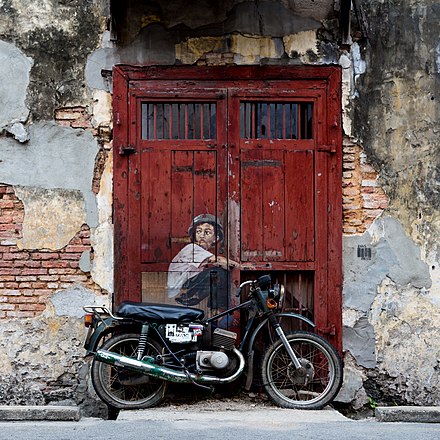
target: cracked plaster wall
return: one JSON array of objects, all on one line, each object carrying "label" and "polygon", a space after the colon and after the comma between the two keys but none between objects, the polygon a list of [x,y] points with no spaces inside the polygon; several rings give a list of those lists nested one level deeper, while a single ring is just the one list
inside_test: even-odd
[{"label": "cracked plaster wall", "polygon": [[[440,226],[438,207],[438,144],[435,139],[438,104],[439,42],[436,34],[439,12],[433,2],[374,1],[361,3],[367,18],[369,43],[364,39],[356,40],[349,51],[338,48],[337,2],[321,0],[239,1],[190,2],[182,1],[130,1],[122,3],[99,0],[88,2],[70,1],[29,3],[22,0],[6,0],[0,6],[0,58],[15,57],[17,65],[3,67],[15,90],[11,108],[0,111],[1,124],[15,139],[5,135],[0,140],[0,182],[20,187],[25,208],[38,210],[38,201],[28,202],[33,190],[52,197],[54,203],[64,193],[65,201],[73,200],[78,213],[70,219],[75,226],[83,217],[92,230],[93,261],[86,252],[81,258],[80,267],[91,272],[95,281],[108,292],[112,291],[111,163],[110,143],[103,148],[107,150],[98,193],[92,190],[95,160],[102,144],[98,134],[111,128],[111,82],[100,73],[118,63],[141,64],[317,64],[334,63],[343,66],[343,110],[345,142],[362,145],[366,159],[377,172],[377,184],[384,187],[390,200],[390,208],[364,234],[344,236],[344,347],[346,351],[346,379],[339,400],[361,406],[367,402],[367,393],[375,398],[418,403],[433,402],[428,393],[436,393],[439,353],[426,337],[412,338],[415,358],[428,361],[422,369],[408,355],[408,344],[403,349],[397,342],[408,337],[408,327],[419,336],[429,328],[438,333],[438,297],[440,290],[438,234]],[[0,347],[15,334],[36,333],[35,347],[46,338],[62,340],[60,353],[53,347],[35,361],[40,378],[48,377],[62,390],[64,377],[73,386],[83,386],[84,376],[77,360],[82,330],[73,311],[57,314],[74,296],[80,303],[94,299],[80,289],[62,290],[52,300],[53,306],[40,318],[23,324],[11,321],[1,327]],[[56,109],[78,105],[87,107],[90,115],[90,129],[74,129],[56,124],[53,120]],[[59,231],[58,220],[51,225],[57,244],[50,243],[42,236],[24,237],[24,246],[60,246],[72,231]],[[73,374],[65,376],[61,369],[52,376],[43,369],[44,357],[53,351]],[[8,374],[8,365],[22,358],[27,349],[20,346],[15,353],[0,350],[4,366],[0,374]],[[357,256],[358,245],[372,247],[372,260],[360,260]],[[106,31],[104,23],[111,7],[117,19],[116,27]],[[12,367],[25,371],[31,358],[20,360]],[[36,387],[36,399],[51,400],[42,394],[43,380]],[[66,206],[63,201],[54,210],[65,219]],[[11,88],[0,89],[0,97],[6,101]],[[74,381],[75,371],[82,377],[79,385]],[[433,311],[429,316],[421,314],[425,310]],[[393,365],[393,359],[399,359],[400,366]],[[56,326],[62,333],[50,330]]]},{"label": "cracked plaster wall", "polygon": [[[111,154],[100,154],[104,159],[104,178],[97,176],[95,166],[99,152],[111,149],[108,134],[111,123],[111,100],[108,91],[91,91],[84,80],[84,68],[88,54],[97,48],[108,14],[108,1],[51,1],[27,2],[19,0],[0,1],[0,73],[2,77],[0,92],[0,182],[5,193],[2,208],[15,206],[11,195],[17,196],[24,209],[24,218],[20,225],[18,241],[12,229],[9,239],[4,235],[19,217],[6,217],[0,208],[3,223],[0,244],[2,252],[8,252],[8,257],[21,259],[4,261],[0,270],[0,317],[36,314],[20,311],[14,315],[8,310],[45,310],[34,318],[3,319],[0,325],[0,391],[0,402],[8,404],[47,404],[52,402],[79,403],[86,409],[92,401],[90,413],[96,413],[96,402],[90,396],[83,347],[85,332],[82,320],[82,306],[86,304],[108,305],[112,288],[112,252],[106,252],[112,246],[111,201]],[[78,275],[74,265],[75,254],[58,254],[70,259],[51,261],[73,238],[89,228],[96,252],[84,252],[79,263],[85,275],[89,273],[105,295],[98,293],[100,289],[88,281],[86,286],[93,286],[94,291],[88,290],[80,280],[89,280],[90,276]],[[54,120],[59,110],[68,107],[76,110],[78,106],[93,114],[89,122],[80,120]],[[11,261],[16,261],[14,269],[4,269]],[[39,297],[41,304],[35,304],[35,297],[24,297],[31,294]],[[97,179],[99,184],[95,193],[94,186]],[[14,191],[8,196],[10,186]]]},{"label": "cracked plaster wall", "polygon": [[[378,172],[378,181],[390,200],[386,215],[376,220],[364,234],[344,238],[344,346],[349,352],[346,359],[352,387],[345,385],[339,399],[360,406],[368,402],[367,395],[379,402],[393,404],[439,405],[439,350],[436,341],[440,330],[439,307],[440,284],[439,211],[439,144],[438,140],[439,88],[437,49],[439,43],[438,24],[440,17],[440,5],[430,1],[391,1],[360,1],[366,21],[368,40],[360,41],[355,53],[352,46],[351,66],[344,73],[345,82],[352,84],[350,92],[344,95],[344,125],[345,131],[362,144],[368,161]],[[357,253],[358,246],[371,248],[371,259],[362,260]]]}]

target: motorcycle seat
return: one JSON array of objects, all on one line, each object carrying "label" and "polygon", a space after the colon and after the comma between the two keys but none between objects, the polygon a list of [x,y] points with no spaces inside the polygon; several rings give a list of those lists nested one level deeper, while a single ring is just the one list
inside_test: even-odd
[{"label": "motorcycle seat", "polygon": [[121,303],[116,313],[116,315],[120,317],[129,318],[145,322],[153,321],[154,322],[164,322],[171,323],[184,322],[199,321],[204,318],[204,311],[200,309],[178,306],[177,305],[161,304],[141,303],[129,301],[126,301]]}]

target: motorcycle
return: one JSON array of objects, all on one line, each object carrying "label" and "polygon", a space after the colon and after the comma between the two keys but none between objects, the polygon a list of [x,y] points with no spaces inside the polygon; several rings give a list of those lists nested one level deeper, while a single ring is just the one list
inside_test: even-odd
[{"label": "motorcycle", "polygon": [[[108,309],[100,306],[85,306],[85,324],[89,328],[84,347],[88,355],[92,355],[91,378],[96,393],[110,408],[127,409],[140,409],[156,406],[165,398],[168,382],[191,384],[206,388],[234,382],[246,373],[245,389],[249,390],[254,380],[255,353],[261,348],[261,340],[266,341],[265,351],[261,359],[260,375],[262,387],[274,403],[280,407],[299,409],[319,409],[330,403],[338,392],[342,382],[342,362],[337,352],[329,342],[313,332],[303,331],[285,332],[279,322],[292,319],[303,321],[313,328],[315,323],[302,315],[282,311],[284,295],[284,286],[277,284],[271,285],[271,277],[265,274],[256,280],[243,282],[238,289],[237,297],[245,290],[249,293],[246,301],[207,319],[201,309],[171,305],[123,302],[114,314]],[[248,314],[241,341],[236,333],[218,326],[219,320],[226,319],[239,310],[245,310]]]}]

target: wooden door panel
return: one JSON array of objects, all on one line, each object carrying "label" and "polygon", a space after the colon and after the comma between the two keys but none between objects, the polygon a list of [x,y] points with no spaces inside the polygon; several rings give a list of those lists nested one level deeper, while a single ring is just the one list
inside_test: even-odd
[{"label": "wooden door panel", "polygon": [[143,153],[141,159],[141,196],[140,205],[141,219],[140,223],[141,247],[141,258],[142,262],[166,262],[170,261],[171,253],[169,238],[169,233],[172,219],[171,214],[172,201],[171,174],[171,152],[155,152]]},{"label": "wooden door panel", "polygon": [[255,150],[243,150],[241,153],[240,163],[241,167],[241,180],[240,184],[241,194],[241,208],[240,212],[241,226],[241,231],[240,235],[241,243],[241,262],[256,261],[261,261],[263,256],[263,229],[264,225],[263,220],[263,210],[261,192],[263,184],[263,168],[257,165],[263,160],[263,152],[260,148]]},{"label": "wooden door panel", "polygon": [[267,261],[302,262],[314,261],[314,217],[313,152],[308,151],[271,150],[260,148],[251,150],[243,149],[241,155],[241,257],[243,262],[253,261]]},{"label": "wooden door panel", "polygon": [[193,184],[194,192],[194,198],[193,219],[196,215],[209,213],[217,216],[217,156],[215,151],[196,151],[194,154],[194,180]]},{"label": "wooden door panel", "polygon": [[182,247],[190,241],[188,234],[188,228],[193,218],[202,213],[209,213],[217,215],[217,167],[215,151],[154,151],[143,153],[142,160],[141,179],[142,185],[140,235],[141,239],[142,263],[169,263]]},{"label": "wooden door panel", "polygon": [[286,215],[286,256],[289,261],[314,261],[314,180],[313,151],[286,151],[285,159],[286,177],[285,185],[286,185],[285,197]]},{"label": "wooden door panel", "polygon": [[263,205],[262,216],[263,214],[263,261],[286,261],[285,244],[285,180],[284,151],[280,150],[268,150],[264,149],[262,166],[263,172],[262,186],[261,190]]},{"label": "wooden door panel", "polygon": [[133,68],[126,66],[115,69],[115,219],[115,300],[128,299],[150,301],[175,301],[166,288],[171,260],[189,243],[188,228],[196,215],[209,212],[222,220],[224,226],[225,246],[214,251],[243,263],[242,270],[234,269],[231,280],[235,283],[267,272],[288,286],[289,307],[314,319],[319,333],[325,333],[336,327],[335,344],[340,348],[340,306],[329,314],[328,300],[340,305],[341,245],[341,131],[340,92],[341,70],[334,67],[305,68],[273,67],[189,68]]},{"label": "wooden door panel", "polygon": [[172,257],[176,255],[184,245],[189,242],[188,232],[188,227],[192,219],[193,211],[193,196],[194,192],[193,187],[194,180],[193,167],[193,152],[187,151],[173,151],[172,156],[172,170],[171,181],[172,188],[171,192],[172,196],[172,209],[170,213],[171,221],[171,229],[167,231],[171,245],[171,253]]}]

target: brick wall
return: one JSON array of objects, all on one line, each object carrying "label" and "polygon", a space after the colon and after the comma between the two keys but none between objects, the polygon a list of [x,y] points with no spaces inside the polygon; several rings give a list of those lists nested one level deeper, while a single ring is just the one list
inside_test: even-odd
[{"label": "brick wall", "polygon": [[100,288],[93,281],[89,273],[84,273],[79,267],[79,261],[83,251],[92,251],[90,243],[90,230],[85,224],[64,248],[56,251],[50,250],[20,250],[17,246],[17,242],[22,236],[22,225],[24,217],[24,208],[22,203],[16,196],[12,187],[0,184],[0,319],[11,318],[24,318],[33,317],[42,313],[45,309],[48,298],[58,290],[66,289],[80,283],[85,287],[96,292],[100,292]]},{"label": "brick wall", "polygon": [[365,154],[360,146],[345,139],[343,145],[343,230],[344,234],[351,235],[363,233],[382,212],[388,207],[389,201],[388,197],[378,183],[378,173],[367,162]]},{"label": "brick wall", "polygon": [[78,129],[88,129],[96,138],[100,146],[100,149],[96,157],[94,173],[92,184],[92,189],[95,194],[99,192],[101,176],[105,166],[109,151],[112,147],[111,138],[112,140],[112,130],[110,126],[106,125],[101,125],[97,127],[92,127],[91,116],[86,107],[82,106],[77,106],[73,107],[65,107],[56,109],[54,117],[56,122],[60,125]]}]

